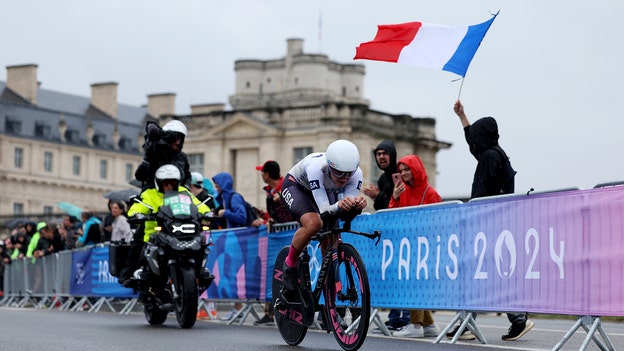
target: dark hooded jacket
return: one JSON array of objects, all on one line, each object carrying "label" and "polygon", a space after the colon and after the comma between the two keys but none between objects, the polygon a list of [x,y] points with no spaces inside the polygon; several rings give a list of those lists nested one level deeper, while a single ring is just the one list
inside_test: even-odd
[{"label": "dark hooded jacket", "polygon": [[226,220],[227,228],[246,227],[246,210],[243,197],[239,194],[235,194],[233,187],[233,178],[228,172],[223,172],[213,176],[213,182],[218,185],[221,191],[217,197],[217,202],[222,205],[215,212],[222,208],[226,210],[223,216]]},{"label": "dark hooded jacket", "polygon": [[[378,150],[383,150],[390,155],[390,161],[389,166],[385,169],[381,169],[385,172],[378,179],[377,185],[380,190],[379,194],[374,201],[373,207],[377,210],[389,208],[388,207],[394,187],[394,183],[392,179],[392,174],[397,172],[397,158],[395,144],[391,141],[385,140],[378,145],[373,152],[373,157]],[[377,164],[378,168],[381,168],[378,162]]]},{"label": "dark hooded jacket", "polygon": [[[506,169],[508,158],[506,154],[498,144],[499,134],[496,120],[492,117],[483,117],[472,124],[464,128],[465,137],[471,152],[478,162],[475,172],[472,185],[471,198],[499,195],[510,192],[502,191],[506,176]],[[510,181],[513,182],[513,175]]]},{"label": "dark hooded jacket", "polygon": [[[143,161],[137,168],[135,172],[135,178],[142,182],[142,191],[155,187],[154,180],[155,173],[159,167],[168,164],[173,164],[180,170],[181,178],[180,184],[188,189],[190,188],[191,176],[190,167],[187,155],[181,151],[174,151],[169,144],[169,139],[176,134],[169,132],[165,132],[156,124],[152,122],[148,122],[146,126],[145,143],[143,146],[145,152]],[[152,131],[157,127],[158,131]]]}]

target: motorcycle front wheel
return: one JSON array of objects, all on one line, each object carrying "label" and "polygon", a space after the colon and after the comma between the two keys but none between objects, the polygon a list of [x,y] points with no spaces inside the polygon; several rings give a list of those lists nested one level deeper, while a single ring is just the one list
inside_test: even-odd
[{"label": "motorcycle front wheel", "polygon": [[175,311],[177,320],[180,327],[185,329],[193,327],[196,321],[198,304],[198,290],[194,268],[188,267],[182,267],[178,269],[178,286],[176,288],[178,296],[175,300]]},{"label": "motorcycle front wheel", "polygon": [[168,311],[159,309],[157,305],[152,303],[144,304],[144,314],[146,319],[149,324],[154,325],[160,325],[164,323],[167,317]]}]

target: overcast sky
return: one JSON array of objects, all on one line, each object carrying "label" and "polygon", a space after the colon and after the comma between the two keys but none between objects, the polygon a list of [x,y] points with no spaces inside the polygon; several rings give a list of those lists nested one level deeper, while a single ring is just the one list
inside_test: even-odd
[{"label": "overcast sky", "polygon": [[[436,118],[437,139],[454,144],[452,148],[438,153],[437,189],[443,197],[469,195],[476,161],[469,154],[458,119],[451,110],[461,86],[453,73],[384,62],[353,60],[356,45],[374,38],[377,25],[419,21],[455,26],[465,26],[487,21],[493,12],[500,11],[468,70],[461,97],[470,121],[489,114],[498,120],[502,147],[507,151],[516,170],[516,192],[523,193],[533,186],[537,192],[573,187],[590,188],[598,183],[624,179],[624,118],[616,103],[623,102],[624,69],[624,42],[621,22],[624,17],[624,2],[617,0],[574,1],[566,0],[533,0],[511,1],[477,0],[359,1],[327,0],[293,1],[234,0],[222,1],[192,0],[60,0],[54,1],[0,0],[1,66],[38,63],[38,78],[43,88],[88,97],[91,83],[118,81],[118,102],[136,105],[146,104],[148,94],[172,92],[177,94],[176,109],[178,113],[189,113],[191,104],[226,102],[234,92],[234,61],[238,59],[276,59],[285,56],[287,38],[303,38],[305,53],[323,53],[339,63],[361,63],[365,65],[364,96],[371,101],[371,108],[390,113]],[[6,80],[6,69],[1,69],[0,80]]]}]

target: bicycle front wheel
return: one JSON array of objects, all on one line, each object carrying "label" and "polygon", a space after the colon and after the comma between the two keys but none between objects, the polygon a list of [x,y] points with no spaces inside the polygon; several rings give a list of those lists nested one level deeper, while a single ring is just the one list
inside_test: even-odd
[{"label": "bicycle front wheel", "polygon": [[344,350],[349,351],[357,350],[362,346],[368,331],[370,315],[370,291],[368,278],[363,260],[355,248],[349,244],[340,244],[329,268],[327,279],[324,289],[326,315],[337,342]]}]

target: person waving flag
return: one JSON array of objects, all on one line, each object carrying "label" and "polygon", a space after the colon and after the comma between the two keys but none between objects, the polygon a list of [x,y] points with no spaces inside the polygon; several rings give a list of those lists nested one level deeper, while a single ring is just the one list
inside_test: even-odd
[{"label": "person waving flag", "polygon": [[378,30],[375,38],[371,41],[360,44],[356,49],[355,59],[365,59],[392,62],[437,69],[452,72],[465,78],[468,67],[487,31],[498,14],[498,11],[491,19],[483,23],[466,27],[451,27],[442,25],[419,22],[412,22],[400,24],[378,25]]}]

